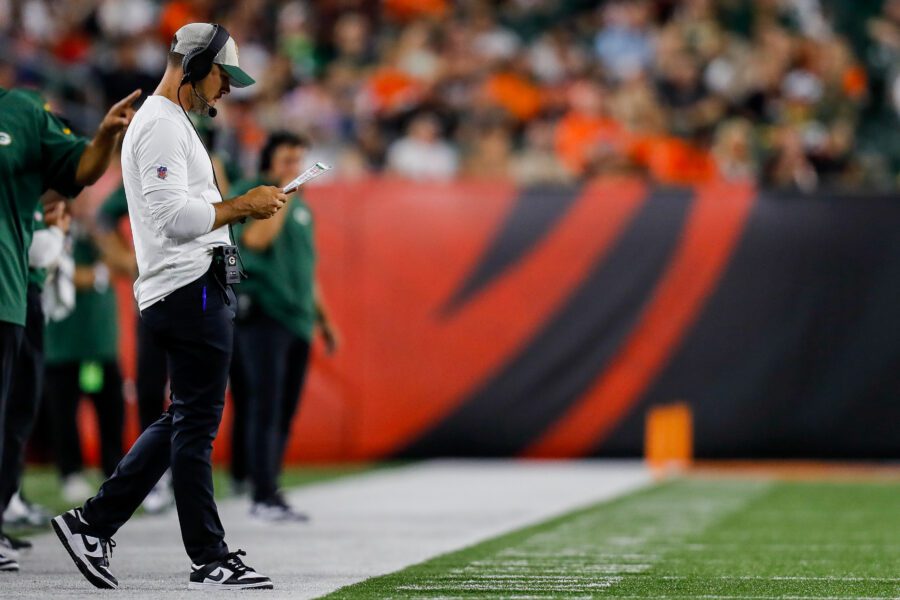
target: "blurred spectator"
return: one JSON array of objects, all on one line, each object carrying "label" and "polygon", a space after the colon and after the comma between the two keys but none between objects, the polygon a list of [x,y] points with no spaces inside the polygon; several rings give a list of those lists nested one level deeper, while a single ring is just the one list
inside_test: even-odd
[{"label": "blurred spectator", "polygon": [[455,149],[447,142],[441,138],[441,124],[433,114],[424,113],[417,116],[410,122],[406,136],[396,141],[388,148],[387,163],[389,170],[401,176],[416,179],[450,179],[457,173],[459,160]]},{"label": "blurred spectator", "polygon": [[724,111],[723,103],[708,90],[701,77],[700,67],[696,59],[686,52],[680,52],[660,63],[661,68],[657,84],[658,95],[667,112],[667,121],[671,130],[677,135],[692,137],[713,125],[722,115]]},{"label": "blurred spectator", "polygon": [[510,116],[520,121],[527,121],[537,116],[542,108],[542,95],[540,89],[532,83],[525,64],[511,65],[507,68],[501,68],[485,80],[484,92],[488,102],[502,108]]},{"label": "blurred spectator", "polygon": [[735,181],[755,181],[757,173],[757,167],[753,145],[753,132],[752,123],[745,119],[734,119],[723,123],[717,128],[712,153],[715,162],[718,175],[724,179]]},{"label": "blurred spectator", "polygon": [[97,12],[97,20],[104,34],[109,37],[115,39],[127,36],[134,36],[153,27],[158,17],[159,6],[149,0],[102,0]]},{"label": "blurred spectator", "polygon": [[510,129],[502,124],[496,124],[481,129],[475,143],[475,147],[468,157],[463,169],[463,176],[488,179],[492,178],[499,179],[506,177],[510,171],[512,142]]},{"label": "blurred spectator", "polygon": [[397,68],[414,79],[426,82],[434,82],[442,73],[442,61],[435,48],[432,29],[428,23],[419,21],[411,24],[400,34],[395,50]]},{"label": "blurred spectator", "polygon": [[486,4],[482,4],[475,12],[474,16],[469,21],[469,26],[473,32],[472,43],[476,55],[488,61],[511,59],[519,49],[521,42],[517,35],[512,31],[498,24],[491,10]]},{"label": "blurred spectator", "polygon": [[463,174],[471,173],[488,147],[499,151],[500,133],[477,131],[478,125],[511,118],[510,148],[524,142],[504,176],[515,177],[520,156],[532,156],[527,131],[554,129],[556,156],[576,178],[635,169],[662,183],[697,183],[717,171],[723,146],[737,128],[718,126],[731,117],[743,117],[761,157],[785,157],[786,140],[799,135],[800,149],[820,185],[875,183],[900,179],[900,142],[894,134],[900,115],[900,0],[854,4],[807,0],[608,0],[601,2],[534,0],[384,0],[247,0],[236,4],[215,0],[82,0],[70,2],[0,0],[0,86],[40,86],[78,129],[95,127],[104,98],[158,73],[173,32],[189,20],[219,20],[241,41],[242,61],[261,85],[231,92],[236,100],[215,123],[238,176],[248,176],[265,133],[282,128],[311,135],[316,153],[346,162],[354,177],[390,168],[386,149],[409,147],[405,126],[416,113],[431,112],[454,134]]},{"label": "blurred spectator", "polygon": [[277,15],[278,40],[277,49],[279,55],[290,61],[293,77],[303,82],[313,75],[316,69],[315,40],[311,30],[311,16],[307,7],[303,2],[295,0],[284,4]]},{"label": "blurred spectator", "polygon": [[592,80],[584,79],[573,85],[569,91],[570,110],[559,122],[556,132],[556,147],[563,162],[571,172],[577,175],[607,171],[621,163],[626,152],[623,126],[611,117],[608,106],[608,90]]},{"label": "blurred spectator", "polygon": [[649,2],[630,0],[615,0],[603,6],[603,29],[598,33],[594,42],[596,53],[602,64],[612,76],[620,80],[629,79],[644,73],[650,66],[653,58],[653,40],[650,28]]},{"label": "blurred spectator", "polygon": [[569,170],[563,165],[554,149],[554,133],[553,124],[546,120],[537,120],[529,124],[525,132],[525,141],[522,149],[513,156],[512,163],[512,175],[514,180],[521,185],[526,186],[545,184],[563,184],[571,182],[573,178]]},{"label": "blurred spectator", "polygon": [[527,55],[531,71],[536,79],[546,84],[557,84],[561,83],[574,74],[581,73],[587,70],[590,63],[590,57],[577,42],[572,33],[564,28],[557,27],[543,34],[529,49]]},{"label": "blurred spectator", "polygon": [[408,21],[417,18],[426,17],[437,18],[445,16],[449,10],[449,4],[448,0],[384,0],[385,9],[389,17],[397,21]]},{"label": "blurred spectator", "polygon": [[123,37],[116,42],[114,54],[111,61],[101,66],[97,74],[102,86],[106,104],[112,104],[118,99],[126,96],[136,89],[141,89],[148,93],[152,92],[158,81],[158,71],[164,70],[165,56],[160,56],[160,61],[152,71],[148,72],[141,63],[139,54],[141,50],[139,38],[129,37]]},{"label": "blurred spectator", "polygon": [[213,11],[214,0],[170,0],[163,5],[159,21],[159,34],[162,42],[168,45],[177,30],[185,24],[193,22],[210,22]]},{"label": "blurred spectator", "polygon": [[818,176],[812,164],[805,154],[802,136],[796,128],[787,127],[780,130],[774,142],[775,154],[767,168],[766,180],[772,187],[787,189],[794,189],[806,192],[811,192],[815,190],[818,184]]},{"label": "blurred spectator", "polygon": [[894,110],[900,115],[900,0],[887,0],[884,5],[882,14],[870,20],[868,24],[868,33],[873,43],[872,52],[873,61],[876,67],[882,71],[886,80],[886,86],[887,96]]}]

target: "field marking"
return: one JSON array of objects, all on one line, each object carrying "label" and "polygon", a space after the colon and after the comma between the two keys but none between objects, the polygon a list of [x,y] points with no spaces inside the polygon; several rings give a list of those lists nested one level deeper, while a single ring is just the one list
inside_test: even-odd
[{"label": "field marking", "polygon": [[654,490],[600,510],[590,510],[577,514],[551,527],[523,533],[508,547],[502,547],[485,557],[467,561],[466,554],[457,560],[449,556],[447,566],[440,572],[412,572],[406,580],[389,580],[381,590],[376,583],[370,590],[386,597],[412,592],[415,597],[430,598],[456,597],[453,591],[490,592],[503,598],[528,597],[530,593],[555,594],[616,597],[614,588],[630,577],[644,573],[666,559],[667,551],[678,549],[685,540],[748,505],[770,489],[771,483],[742,482],[724,490],[717,485],[692,484],[689,488],[665,488],[658,493]]}]

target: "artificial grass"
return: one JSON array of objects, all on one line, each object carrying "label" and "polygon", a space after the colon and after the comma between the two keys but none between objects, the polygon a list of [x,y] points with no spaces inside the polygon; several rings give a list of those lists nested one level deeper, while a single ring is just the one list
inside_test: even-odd
[{"label": "artificial grass", "polygon": [[831,483],[700,480],[685,479],[662,484],[616,500],[591,507],[386,575],[337,590],[328,598],[510,598],[514,597],[770,599],[890,598],[900,596],[900,483]]}]

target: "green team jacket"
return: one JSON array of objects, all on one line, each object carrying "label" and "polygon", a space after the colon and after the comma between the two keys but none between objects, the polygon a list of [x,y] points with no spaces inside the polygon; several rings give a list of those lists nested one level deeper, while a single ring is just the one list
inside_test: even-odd
[{"label": "green team jacket", "polygon": [[75,135],[45,107],[41,106],[28,91],[0,89],[0,320],[24,326],[26,311],[26,292],[28,277],[27,253],[31,242],[35,221],[34,214],[40,197],[46,189],[51,188],[68,197],[76,196],[82,188],[75,181],[78,164],[87,144],[86,140]]}]

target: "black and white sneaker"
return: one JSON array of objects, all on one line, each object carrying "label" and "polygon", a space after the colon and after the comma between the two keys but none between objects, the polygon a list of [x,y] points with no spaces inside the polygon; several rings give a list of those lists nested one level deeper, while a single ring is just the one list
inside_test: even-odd
[{"label": "black and white sneaker", "polygon": [[231,590],[254,589],[273,589],[273,584],[269,578],[258,573],[252,568],[243,563],[240,557],[247,555],[242,549],[228,554],[220,560],[202,565],[192,564],[189,587],[191,589],[202,589],[207,590],[214,589]]},{"label": "black and white sneaker", "polygon": [[0,552],[5,550],[7,554],[11,554],[14,558],[18,558],[22,555],[20,554],[29,552],[33,547],[32,543],[28,540],[14,537],[6,534],[0,534]]},{"label": "black and white sneaker", "polygon": [[15,572],[19,571],[18,555],[19,555],[18,551],[11,546],[8,542],[8,538],[0,534],[0,572]]},{"label": "black and white sneaker", "polygon": [[113,589],[118,588],[118,582],[109,569],[109,558],[116,543],[112,539],[99,537],[92,534],[89,525],[84,519],[80,508],[76,508],[52,519],[51,523],[59,539],[84,577],[98,588]]}]

